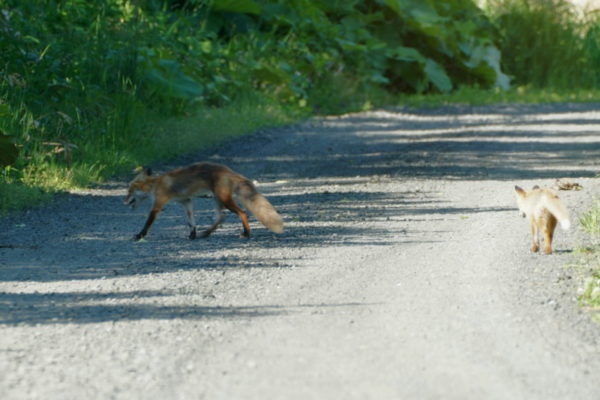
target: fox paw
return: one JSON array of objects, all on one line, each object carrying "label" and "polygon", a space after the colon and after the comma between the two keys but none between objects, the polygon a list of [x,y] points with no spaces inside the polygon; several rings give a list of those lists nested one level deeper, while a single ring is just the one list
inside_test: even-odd
[{"label": "fox paw", "polygon": [[139,234],[134,235],[133,239],[134,241],[138,241],[144,238],[144,235],[137,233]]},{"label": "fox paw", "polygon": [[190,232],[189,237],[190,240],[192,240],[196,239],[197,235],[195,228],[194,230]]}]

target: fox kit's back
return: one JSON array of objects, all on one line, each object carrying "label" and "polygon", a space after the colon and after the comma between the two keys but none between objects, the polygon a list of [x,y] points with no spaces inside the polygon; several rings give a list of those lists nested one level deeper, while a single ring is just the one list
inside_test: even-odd
[{"label": "fox kit's back", "polygon": [[540,188],[536,186],[530,191],[526,191],[518,186],[515,186],[518,207],[523,217],[527,217],[530,223],[532,235],[532,245],[531,250],[536,253],[539,249],[539,233],[541,232],[544,238],[544,252],[549,255],[552,251],[552,242],[555,228],[558,220],[564,230],[569,229],[570,225],[569,214],[566,208],[557,195],[551,189]]}]

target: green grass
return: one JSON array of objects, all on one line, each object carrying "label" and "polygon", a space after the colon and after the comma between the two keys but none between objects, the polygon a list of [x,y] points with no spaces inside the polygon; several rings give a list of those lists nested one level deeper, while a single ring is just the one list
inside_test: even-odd
[{"label": "green grass", "polygon": [[504,72],[511,76],[515,85],[531,85],[538,88],[552,87],[565,89],[598,87],[600,83],[600,75],[598,71],[600,64],[600,19],[598,13],[590,12],[583,16],[576,12],[571,2],[567,0],[489,0],[486,11],[498,34],[497,40],[502,54],[502,64]]},{"label": "green grass", "polygon": [[64,159],[63,153],[51,154],[41,151],[32,152],[33,156],[19,173],[19,179],[10,179],[10,172],[0,179],[0,215],[41,203],[50,199],[52,193],[86,187],[100,182],[109,177],[119,176],[130,171],[133,167],[145,164],[161,162],[198,150],[235,136],[255,131],[260,128],[277,126],[291,123],[306,116],[303,110],[296,108],[289,108],[257,96],[247,96],[223,108],[201,108],[189,115],[169,118],[153,117],[151,113],[144,112],[131,118],[128,125],[121,127],[127,132],[115,138],[113,143],[105,141],[106,135],[96,135],[91,132],[81,141],[73,151],[73,162],[69,164]]},{"label": "green grass", "polygon": [[587,235],[586,241],[590,244],[581,248],[579,252],[582,256],[578,268],[582,273],[581,283],[582,283],[579,293],[579,300],[582,305],[593,313],[593,318],[600,324],[600,199],[596,198],[591,208],[581,216],[580,221],[582,229]]},{"label": "green grass", "polygon": [[[489,0],[485,18],[467,2],[458,1],[422,8],[423,13],[404,12],[423,2],[411,0],[390,8],[381,2],[290,3],[275,15],[207,14],[201,1],[179,9],[175,2],[138,2],[137,6],[117,0],[78,1],[0,0],[0,49],[0,133],[10,134],[20,151],[17,162],[0,170],[0,214],[48,199],[53,192],[88,186],[127,172],[134,166],[164,161],[258,128],[288,123],[307,116],[339,114],[386,106],[435,107],[451,104],[582,102],[600,101],[600,21],[595,14],[583,20],[570,10],[566,0]],[[459,85],[491,86],[499,60],[481,56],[480,49],[492,43],[501,49],[502,70],[510,75],[516,87],[507,91],[478,89]],[[430,21],[453,21],[430,30]],[[458,89],[443,95],[434,92],[450,90],[446,77]],[[399,51],[398,46],[417,44],[417,48]],[[168,3],[174,7],[158,7]]]},{"label": "green grass", "polygon": [[[188,115],[167,118],[154,114],[148,109],[132,105],[118,109],[119,114],[100,125],[87,127],[81,134],[81,140],[74,144],[71,163],[65,161],[64,153],[52,154],[51,148],[31,152],[31,158],[20,172],[19,179],[10,179],[10,173],[0,179],[0,214],[21,209],[50,199],[52,193],[84,187],[101,182],[108,177],[121,176],[136,166],[164,161],[210,146],[227,139],[262,128],[288,124],[313,114],[336,114],[353,111],[361,111],[392,104],[413,107],[437,107],[453,104],[479,105],[509,103],[600,102],[600,90],[555,90],[520,87],[505,91],[463,87],[450,94],[414,95],[402,95],[394,97],[378,90],[365,90],[338,82],[330,87],[325,87],[315,93],[312,111],[304,107],[283,105],[258,95],[243,96],[232,104],[217,108],[203,107]],[[335,100],[334,89],[339,86],[344,95]],[[123,109],[128,109],[131,115],[123,115]],[[104,136],[96,134],[98,130],[105,130]]]},{"label": "green grass", "polygon": [[429,108],[439,107],[452,104],[475,105],[506,104],[533,104],[556,103],[575,102],[579,103],[584,102],[600,102],[600,89],[581,89],[575,90],[553,89],[541,89],[528,86],[520,86],[505,91],[498,89],[481,89],[469,87],[463,87],[449,94],[411,95],[400,96],[398,104],[404,106],[420,108],[422,107]]}]

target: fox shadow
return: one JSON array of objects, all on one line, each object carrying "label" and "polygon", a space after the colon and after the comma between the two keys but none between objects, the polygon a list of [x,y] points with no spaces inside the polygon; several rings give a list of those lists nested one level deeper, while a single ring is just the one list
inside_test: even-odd
[{"label": "fox shadow", "polygon": [[[290,268],[296,264],[292,256],[262,258],[253,255],[253,249],[294,249],[329,246],[344,247],[364,245],[386,246],[391,243],[406,244],[437,241],[435,231],[423,232],[411,226],[411,222],[427,219],[454,217],[475,213],[513,211],[509,208],[493,207],[466,208],[454,207],[427,193],[406,191],[398,193],[341,191],[335,192],[325,190],[316,192],[267,194],[268,199],[284,217],[286,228],[283,234],[273,234],[251,217],[252,235],[249,239],[239,237],[242,227],[237,216],[228,212],[221,227],[209,237],[189,240],[182,207],[176,204],[167,204],[144,240],[136,243],[133,238],[145,221],[149,204],[133,211],[120,205],[119,195],[105,196],[72,195],[61,205],[50,206],[55,220],[62,220],[63,224],[49,233],[32,222],[13,222],[13,229],[20,232],[13,238],[0,236],[0,243],[10,241],[10,247],[0,248],[0,282],[81,280],[200,269],[223,270],[239,268]],[[209,198],[195,199],[195,214],[199,228],[209,225],[214,217],[213,200]],[[394,219],[406,221],[404,227],[396,229],[371,222]],[[42,208],[29,213],[29,220],[42,219],[46,211]],[[74,211],[85,218],[70,218]]]}]

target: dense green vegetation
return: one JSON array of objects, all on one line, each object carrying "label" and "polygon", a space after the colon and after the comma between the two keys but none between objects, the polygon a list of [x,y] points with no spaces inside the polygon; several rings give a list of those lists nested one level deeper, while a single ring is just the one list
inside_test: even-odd
[{"label": "dense green vegetation", "polygon": [[580,221],[582,229],[588,235],[585,239],[586,245],[578,250],[582,257],[577,266],[581,273],[580,281],[583,283],[579,294],[579,300],[583,306],[591,310],[594,314],[596,321],[600,323],[600,199],[595,199],[592,208],[582,215]]},{"label": "dense green vegetation", "polygon": [[[144,163],[175,156],[232,135],[248,132],[262,126],[281,124],[316,113],[335,113],[393,103],[436,104],[451,101],[486,102],[503,101],[598,100],[600,60],[598,21],[581,20],[560,0],[490,0],[482,11],[473,0],[120,0],[0,0],[0,211],[31,203],[48,192],[89,184]],[[511,77],[514,87],[506,91]]]},{"label": "dense green vegetation", "polygon": [[582,249],[583,259],[579,266],[582,271],[583,279],[582,277],[583,285],[579,297],[580,302],[586,307],[594,311],[596,320],[600,323],[600,199],[595,199],[592,208],[582,215],[580,222],[583,230],[588,236],[585,241],[590,245]]},{"label": "dense green vegetation", "polygon": [[597,11],[579,16],[568,0],[488,0],[488,13],[499,34],[499,45],[502,51],[502,66],[504,71],[513,77],[513,85],[530,85],[540,88],[568,89],[575,88],[597,88],[600,84],[600,28]]}]

